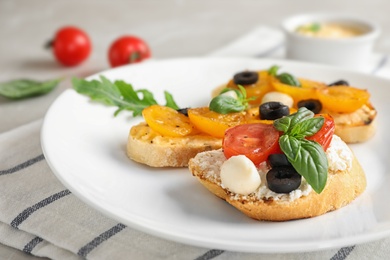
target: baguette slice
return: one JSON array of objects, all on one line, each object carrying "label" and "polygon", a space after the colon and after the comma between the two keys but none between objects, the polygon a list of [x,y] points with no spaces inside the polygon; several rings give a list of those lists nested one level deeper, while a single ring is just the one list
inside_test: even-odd
[{"label": "baguette slice", "polygon": [[189,167],[190,171],[199,181],[203,185],[211,192],[235,207],[246,215],[256,220],[279,221],[308,218],[320,215],[340,208],[348,204],[364,191],[366,186],[366,180],[365,175],[357,159],[353,155],[352,167],[346,171],[329,172],[326,186],[322,192],[318,194],[312,190],[308,194],[292,200],[274,199],[269,197],[260,199],[254,195],[243,196],[228,191],[221,183],[219,176],[220,167],[225,159],[222,150],[218,150],[199,153],[195,158],[190,160]]},{"label": "baguette slice", "polygon": [[193,157],[200,152],[218,149],[221,148],[222,143],[222,139],[213,137],[206,135],[195,135],[183,137],[165,137],[154,131],[144,122],[132,127],[129,133],[127,145],[127,154],[129,158],[137,162],[153,167],[187,167],[189,159]]},{"label": "baguette slice", "polygon": [[377,112],[374,107],[370,104],[366,104],[356,111],[352,113],[340,113],[324,110],[320,113],[326,113],[330,114],[333,118],[335,123],[335,134],[339,136],[344,142],[349,143],[357,143],[364,142],[370,139],[376,132],[376,122]]}]

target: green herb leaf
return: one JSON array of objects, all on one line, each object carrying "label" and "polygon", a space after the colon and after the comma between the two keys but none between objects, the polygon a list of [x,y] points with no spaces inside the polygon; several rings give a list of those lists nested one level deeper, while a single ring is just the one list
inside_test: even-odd
[{"label": "green herb leaf", "polygon": [[53,89],[59,85],[60,79],[51,80],[45,81],[39,81],[28,79],[21,79],[19,80],[14,80],[2,83],[0,83],[0,95],[12,99],[21,99],[41,95],[46,94],[53,90]]},{"label": "green herb leaf", "polygon": [[227,96],[219,95],[214,98],[211,101],[209,105],[209,110],[217,112],[221,114],[226,114],[234,112],[239,112],[245,110],[246,107],[239,100],[229,96]]},{"label": "green herb leaf", "polygon": [[[118,107],[113,116],[115,116],[124,110],[132,111],[134,117],[141,115],[143,109],[157,103],[152,93],[146,89],[134,90],[133,86],[121,80],[119,80],[112,82],[103,76],[100,76],[100,80],[94,80],[88,81],[83,79],[75,78],[72,79],[73,88],[79,93],[88,96],[93,100],[109,106],[114,106]],[[170,93],[164,92],[166,100],[166,105],[174,109],[178,109],[178,107]]]},{"label": "green herb leaf", "polygon": [[325,119],[322,117],[317,117],[315,118],[311,118],[303,121],[298,124],[295,125],[291,130],[291,134],[297,136],[295,135],[299,135],[303,136],[302,138],[307,136],[311,136],[318,132],[322,127],[324,123]]},{"label": "green herb leaf", "polygon": [[[221,91],[219,95],[215,97],[210,101],[209,108],[212,111],[222,114],[226,114],[236,112],[240,112],[248,108],[248,101],[252,100],[256,97],[246,98],[246,91],[244,87],[240,85],[238,85],[239,90],[226,88]],[[233,91],[237,94],[237,98],[231,97],[233,96],[223,95],[228,92]]]},{"label": "green herb leaf", "polygon": [[307,107],[300,107],[297,112],[293,114],[289,115],[290,118],[291,116],[291,125],[293,126],[303,121],[314,117],[314,113],[306,108]]},{"label": "green herb leaf", "polygon": [[281,149],[284,153],[290,162],[291,161],[296,161],[299,151],[300,153],[301,144],[300,140],[292,136],[286,135],[282,135],[279,139],[279,144]]},{"label": "green herb leaf", "polygon": [[279,80],[281,82],[288,85],[292,86],[301,87],[301,84],[297,78],[296,78],[292,75],[288,73],[283,73],[276,76]]},{"label": "green herb leaf", "polygon": [[166,100],[166,102],[165,106],[172,108],[176,110],[180,109],[180,108],[176,103],[174,100],[173,96],[168,92],[166,91],[164,91],[164,95]]},{"label": "green herb leaf", "polygon": [[320,23],[313,23],[308,27],[309,31],[316,32],[320,31],[321,27]]},{"label": "green herb leaf", "polygon": [[324,123],[324,117],[319,117],[313,118],[314,113],[303,106],[297,112],[293,114],[274,121],[274,126],[277,130],[285,132],[279,139],[279,144],[281,149],[286,156],[288,160],[299,174],[302,175],[317,193],[321,193],[326,184],[327,179],[328,163],[326,155],[321,145],[314,141],[307,141],[304,137],[313,135],[321,129]]},{"label": "green herb leaf", "polygon": [[276,76],[278,71],[280,67],[276,65],[272,66],[268,71],[268,74],[272,76]]},{"label": "green herb leaf", "polygon": [[[289,156],[288,158],[290,162],[300,175],[302,175],[311,186],[316,193],[321,193],[325,186],[327,181],[328,167],[328,163],[326,155],[321,145],[316,142],[303,139],[304,140],[299,140],[300,146],[299,150],[297,150],[295,160],[290,160]],[[282,152],[284,147],[291,147],[287,145],[283,145]],[[287,153],[291,153],[291,151],[286,151]]]},{"label": "green herb leaf", "polygon": [[278,131],[287,132],[289,131],[292,119],[291,116],[286,116],[279,119],[275,120],[273,124],[274,126]]}]

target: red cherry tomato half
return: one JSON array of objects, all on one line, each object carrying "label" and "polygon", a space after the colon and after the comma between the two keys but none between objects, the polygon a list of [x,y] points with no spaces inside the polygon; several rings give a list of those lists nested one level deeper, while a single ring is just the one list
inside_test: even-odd
[{"label": "red cherry tomato half", "polygon": [[280,153],[280,149],[278,141],[280,133],[270,124],[254,123],[256,124],[244,124],[233,127],[226,130],[223,142],[223,149],[226,159],[236,155],[246,155],[256,166],[267,159],[270,154],[276,153]]},{"label": "red cherry tomato half", "polygon": [[88,58],[91,51],[91,43],[89,38],[87,34],[82,30],[76,27],[68,26],[70,27],[64,27],[57,31],[54,39],[51,44],[52,49],[53,47],[53,52],[57,60],[62,64],[66,66],[74,66],[79,64]]},{"label": "red cherry tomato half", "polygon": [[133,36],[124,36],[119,38],[113,42],[109,49],[108,56],[109,61],[111,66],[115,67],[132,63],[136,63],[148,58],[151,56],[151,52],[149,46],[141,39],[137,37]]},{"label": "red cherry tomato half", "polygon": [[315,116],[323,116],[325,119],[324,123],[322,127],[318,132],[311,136],[305,138],[308,140],[312,140],[317,142],[323,147],[324,151],[326,151],[331,143],[335,128],[335,124],[333,119],[330,115],[326,114],[319,114]]}]

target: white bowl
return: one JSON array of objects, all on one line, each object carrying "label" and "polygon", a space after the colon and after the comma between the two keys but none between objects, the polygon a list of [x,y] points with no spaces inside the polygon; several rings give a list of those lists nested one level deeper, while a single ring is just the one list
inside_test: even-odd
[{"label": "white bowl", "polygon": [[[306,14],[296,15],[288,18],[281,23],[286,36],[286,57],[289,59],[299,60],[329,64],[351,69],[362,70],[371,55],[373,46],[380,33],[380,29],[378,25],[373,22],[357,16],[342,14],[320,14]],[[318,23],[324,23],[328,22],[349,26],[353,26],[359,28],[363,33],[357,36],[346,38],[323,38],[308,36],[296,32],[297,27],[310,23]]]}]

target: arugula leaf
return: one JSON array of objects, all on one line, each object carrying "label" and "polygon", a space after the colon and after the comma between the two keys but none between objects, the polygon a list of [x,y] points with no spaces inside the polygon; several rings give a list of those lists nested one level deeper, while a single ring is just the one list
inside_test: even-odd
[{"label": "arugula leaf", "polygon": [[176,110],[179,110],[180,108],[176,103],[173,98],[173,97],[169,92],[165,91],[164,90],[164,94],[166,101],[166,102],[165,106],[170,107]]},{"label": "arugula leaf", "polygon": [[283,131],[284,133],[279,139],[279,144],[281,149],[286,156],[288,160],[299,174],[302,175],[317,193],[321,193],[325,186],[327,181],[328,163],[326,155],[321,145],[317,142],[304,139],[306,136],[310,136],[318,132],[322,127],[324,123],[324,118],[320,117],[313,118],[314,113],[302,106],[296,113],[274,121],[274,126],[278,131]]},{"label": "arugula leaf", "polygon": [[60,79],[50,80],[44,81],[40,81],[28,79],[21,79],[17,80],[13,80],[6,82],[0,83],[0,95],[12,99],[19,99],[31,97],[46,94],[51,91],[59,85]]},{"label": "arugula leaf", "polygon": [[[114,116],[118,115],[121,111],[125,110],[132,111],[134,117],[141,115],[143,109],[152,105],[157,104],[157,102],[151,92],[145,89],[135,90],[132,85],[120,80],[112,82],[103,76],[100,76],[100,80],[94,80],[88,81],[83,79],[75,78],[72,79],[73,88],[79,93],[88,96],[93,100],[109,106],[115,106],[119,108],[114,112]],[[174,109],[178,109],[178,107],[170,93],[165,91],[164,93],[166,101],[166,106],[170,107]]]}]

